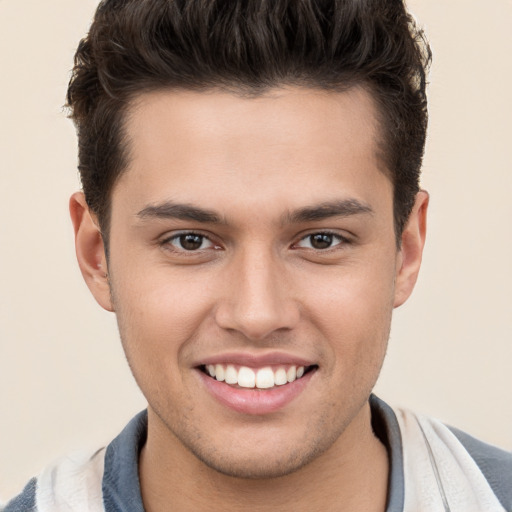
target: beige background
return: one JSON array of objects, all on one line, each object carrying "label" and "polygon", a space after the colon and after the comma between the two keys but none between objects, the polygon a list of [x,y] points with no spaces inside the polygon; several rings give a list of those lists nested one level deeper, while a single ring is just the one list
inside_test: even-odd
[{"label": "beige background", "polygon": [[[118,341],[114,318],[97,307],[83,283],[74,259],[71,229],[67,214],[67,197],[78,187],[74,130],[61,110],[75,46],[87,27],[97,0],[0,0],[0,482],[0,497],[14,493],[49,460],[70,450],[107,443],[145,403],[128,372]],[[409,5],[428,32],[435,56],[430,88],[431,124],[422,184],[431,192],[430,230],[422,273],[413,299],[396,313],[388,357],[377,392],[393,404],[401,404],[435,416],[505,448],[512,449],[511,365],[512,361],[512,173],[511,164],[512,0],[413,0]]]}]

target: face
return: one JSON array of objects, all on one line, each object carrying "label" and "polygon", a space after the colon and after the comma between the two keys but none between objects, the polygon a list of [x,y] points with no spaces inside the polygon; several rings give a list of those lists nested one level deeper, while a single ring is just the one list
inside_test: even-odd
[{"label": "face", "polygon": [[305,89],[277,89],[257,98],[243,98],[226,93],[161,92],[144,95],[135,100],[127,126],[132,160],[113,190],[108,271],[112,302],[100,277],[88,283],[101,304],[116,311],[123,346],[135,377],[149,403],[150,426],[166,446],[178,446],[221,473],[245,477],[267,477],[287,474],[349,442],[356,442],[369,395],[378,376],[385,353],[393,307],[403,301],[413,287],[405,276],[406,258],[396,247],[393,225],[393,191],[377,157],[375,111],[370,97],[361,89],[337,94]]}]

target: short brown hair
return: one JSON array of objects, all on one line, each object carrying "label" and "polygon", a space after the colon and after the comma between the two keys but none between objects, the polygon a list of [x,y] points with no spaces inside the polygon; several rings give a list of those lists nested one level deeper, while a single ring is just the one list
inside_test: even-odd
[{"label": "short brown hair", "polygon": [[426,74],[432,54],[422,32],[417,28],[401,0],[103,0],[99,5],[88,35],[79,44],[67,95],[67,103],[77,128],[79,145],[79,170],[87,204],[98,217],[104,234],[108,240],[111,190],[127,164],[127,150],[123,129],[123,122],[130,100],[140,93],[163,89],[181,88],[195,90],[221,88],[251,95],[261,94],[273,87],[292,85],[339,91],[358,85],[369,90],[378,108],[381,132],[379,148],[386,170],[394,186],[394,223],[398,240],[408,218],[419,188],[419,178],[427,127]]}]

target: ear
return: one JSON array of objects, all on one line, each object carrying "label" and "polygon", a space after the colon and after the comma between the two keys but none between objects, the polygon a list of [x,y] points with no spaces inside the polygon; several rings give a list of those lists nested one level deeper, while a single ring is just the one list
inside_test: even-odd
[{"label": "ear", "polygon": [[414,206],[406,225],[401,236],[401,248],[398,254],[394,307],[398,307],[406,301],[412,292],[418,276],[422,259],[422,254],[426,236],[427,211],[429,199],[428,192],[422,190],[417,194]]},{"label": "ear", "polygon": [[77,192],[71,196],[69,205],[71,218],[73,224],[75,236],[75,246],[78,263],[81,271],[86,283],[96,300],[102,307],[108,311],[114,311],[111,299],[110,289],[108,277],[107,261],[102,237],[96,216],[88,209],[83,192]]}]

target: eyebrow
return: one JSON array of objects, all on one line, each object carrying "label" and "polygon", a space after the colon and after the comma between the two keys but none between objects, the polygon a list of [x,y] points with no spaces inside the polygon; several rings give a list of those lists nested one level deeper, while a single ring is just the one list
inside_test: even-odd
[{"label": "eyebrow", "polygon": [[335,201],[325,202],[318,205],[306,207],[287,213],[283,219],[284,223],[295,223],[315,221],[321,220],[333,217],[346,217],[363,214],[368,214],[372,215],[375,211],[367,204],[355,199],[344,199]]},{"label": "eyebrow", "polygon": [[160,204],[147,206],[137,213],[137,217],[144,220],[149,218],[158,219],[170,219],[189,220],[204,223],[223,224],[225,223],[214,211],[205,209],[187,204],[182,204],[169,201]]},{"label": "eyebrow", "polygon": [[[286,213],[282,218],[282,224],[288,224],[316,221],[334,217],[345,217],[363,214],[373,214],[373,209],[367,204],[355,199],[345,199],[343,200],[331,201],[312,206],[308,206]],[[176,203],[169,201],[159,204],[147,206],[137,213],[137,217],[143,220],[148,219],[174,219],[195,221],[200,223],[223,224],[228,224],[215,211],[206,209],[188,204]]]}]

